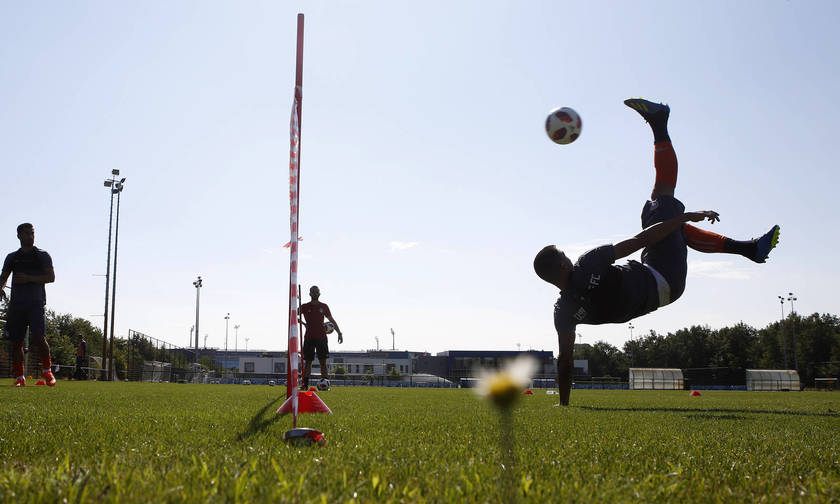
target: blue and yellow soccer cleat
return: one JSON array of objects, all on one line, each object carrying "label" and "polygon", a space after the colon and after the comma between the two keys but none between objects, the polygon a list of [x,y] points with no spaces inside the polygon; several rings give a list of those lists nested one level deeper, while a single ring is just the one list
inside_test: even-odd
[{"label": "blue and yellow soccer cleat", "polygon": [[765,263],[766,260],[771,250],[777,246],[779,240],[780,230],[780,226],[774,225],[770,230],[761,237],[756,240],[756,251],[755,256],[752,260],[757,263]]},{"label": "blue and yellow soccer cleat", "polygon": [[670,112],[670,107],[665,104],[652,102],[641,98],[631,98],[624,101],[625,105],[637,111],[648,123],[660,121],[667,123]]}]

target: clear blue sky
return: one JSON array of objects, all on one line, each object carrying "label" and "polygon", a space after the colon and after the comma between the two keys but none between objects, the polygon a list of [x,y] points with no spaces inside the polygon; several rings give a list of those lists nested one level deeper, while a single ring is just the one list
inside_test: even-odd
[{"label": "clear blue sky", "polygon": [[[47,288],[49,308],[102,322],[109,196],[101,182],[117,167],[127,179],[121,207],[116,323],[119,337],[131,329],[186,346],[194,319],[195,277],[202,275],[201,334],[209,346],[224,347],[226,312],[231,316],[229,347],[235,346],[233,324],[240,324],[238,347],[277,349],[286,348],[288,250],[288,123],[293,89],[296,13],[306,13],[302,157],[301,284],[317,284],[345,334],[344,350],[391,346],[390,327],[395,328],[397,348],[434,352],[450,349],[557,349],[551,310],[558,292],[532,274],[533,254],[553,242],[576,256],[588,248],[634,235],[653,180],[651,135],[647,125],[621,101],[638,95],[672,104],[671,133],[681,163],[677,193],[689,210],[717,209],[723,220],[712,229],[737,238],[751,238],[780,223],[782,243],[764,266],[734,256],[691,254],[687,292],[677,303],[635,321],[635,335],[705,323],[715,328],[743,321],[760,328],[781,316],[777,294],[796,292],[798,312],[837,312],[838,189],[838,88],[840,3],[828,1],[660,2],[196,2],[5,2],[0,3],[0,162],[3,172],[0,250],[16,250],[15,225],[26,220],[36,225],[36,244],[53,254],[57,280]],[[556,106],[572,106],[583,116],[583,135],[572,146],[553,145],[542,131],[545,114]],[[603,340],[620,347],[629,336],[627,325],[579,326],[583,343]]]}]

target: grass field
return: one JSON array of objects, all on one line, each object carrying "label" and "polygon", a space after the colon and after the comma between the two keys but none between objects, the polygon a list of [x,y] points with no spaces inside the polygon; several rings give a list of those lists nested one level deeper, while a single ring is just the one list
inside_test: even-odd
[{"label": "grass field", "polygon": [[284,388],[261,386],[61,382],[54,388],[39,387],[13,388],[9,379],[0,381],[0,502],[498,502],[516,500],[523,502],[671,502],[840,501],[840,393],[705,392],[702,397],[689,397],[688,392],[575,391],[570,408],[553,407],[557,397],[540,392],[523,398],[514,414],[515,464],[502,470],[498,414],[469,390],[357,388],[335,388],[320,395],[336,414],[300,416],[300,425],[324,430],[329,443],[326,447],[290,447],[280,440],[292,418],[275,416]]}]

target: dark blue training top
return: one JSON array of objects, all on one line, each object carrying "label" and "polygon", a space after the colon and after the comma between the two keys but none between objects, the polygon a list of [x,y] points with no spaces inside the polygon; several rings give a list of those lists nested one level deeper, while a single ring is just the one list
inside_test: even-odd
[{"label": "dark blue training top", "polygon": [[642,264],[633,260],[624,265],[613,265],[615,258],[614,245],[604,245],[584,253],[574,265],[567,285],[555,305],[555,326],[558,332],[573,330],[577,324],[586,324],[595,325],[607,323],[622,323],[655,310],[660,305],[656,281],[652,273]]},{"label": "dark blue training top", "polygon": [[[7,255],[2,268],[2,273],[24,273],[30,275],[42,275],[53,268],[51,256],[45,251],[34,247],[28,252],[24,252],[20,249]],[[10,306],[20,307],[31,306],[42,306],[46,304],[46,295],[45,284],[39,283],[27,283],[19,284],[14,282],[14,276],[12,276]]]}]

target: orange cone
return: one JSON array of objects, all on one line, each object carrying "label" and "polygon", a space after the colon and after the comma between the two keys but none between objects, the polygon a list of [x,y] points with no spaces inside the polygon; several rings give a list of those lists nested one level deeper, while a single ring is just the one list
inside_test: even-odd
[{"label": "orange cone", "polygon": [[[298,414],[313,413],[321,413],[332,414],[331,410],[318,396],[314,390],[302,391],[299,390],[297,395],[298,401]],[[278,414],[291,414],[293,409],[292,401],[293,397],[289,397],[277,411]]]},{"label": "orange cone", "polygon": [[694,397],[698,397],[702,395],[699,391],[695,390],[693,390],[690,394],[690,396]]}]

